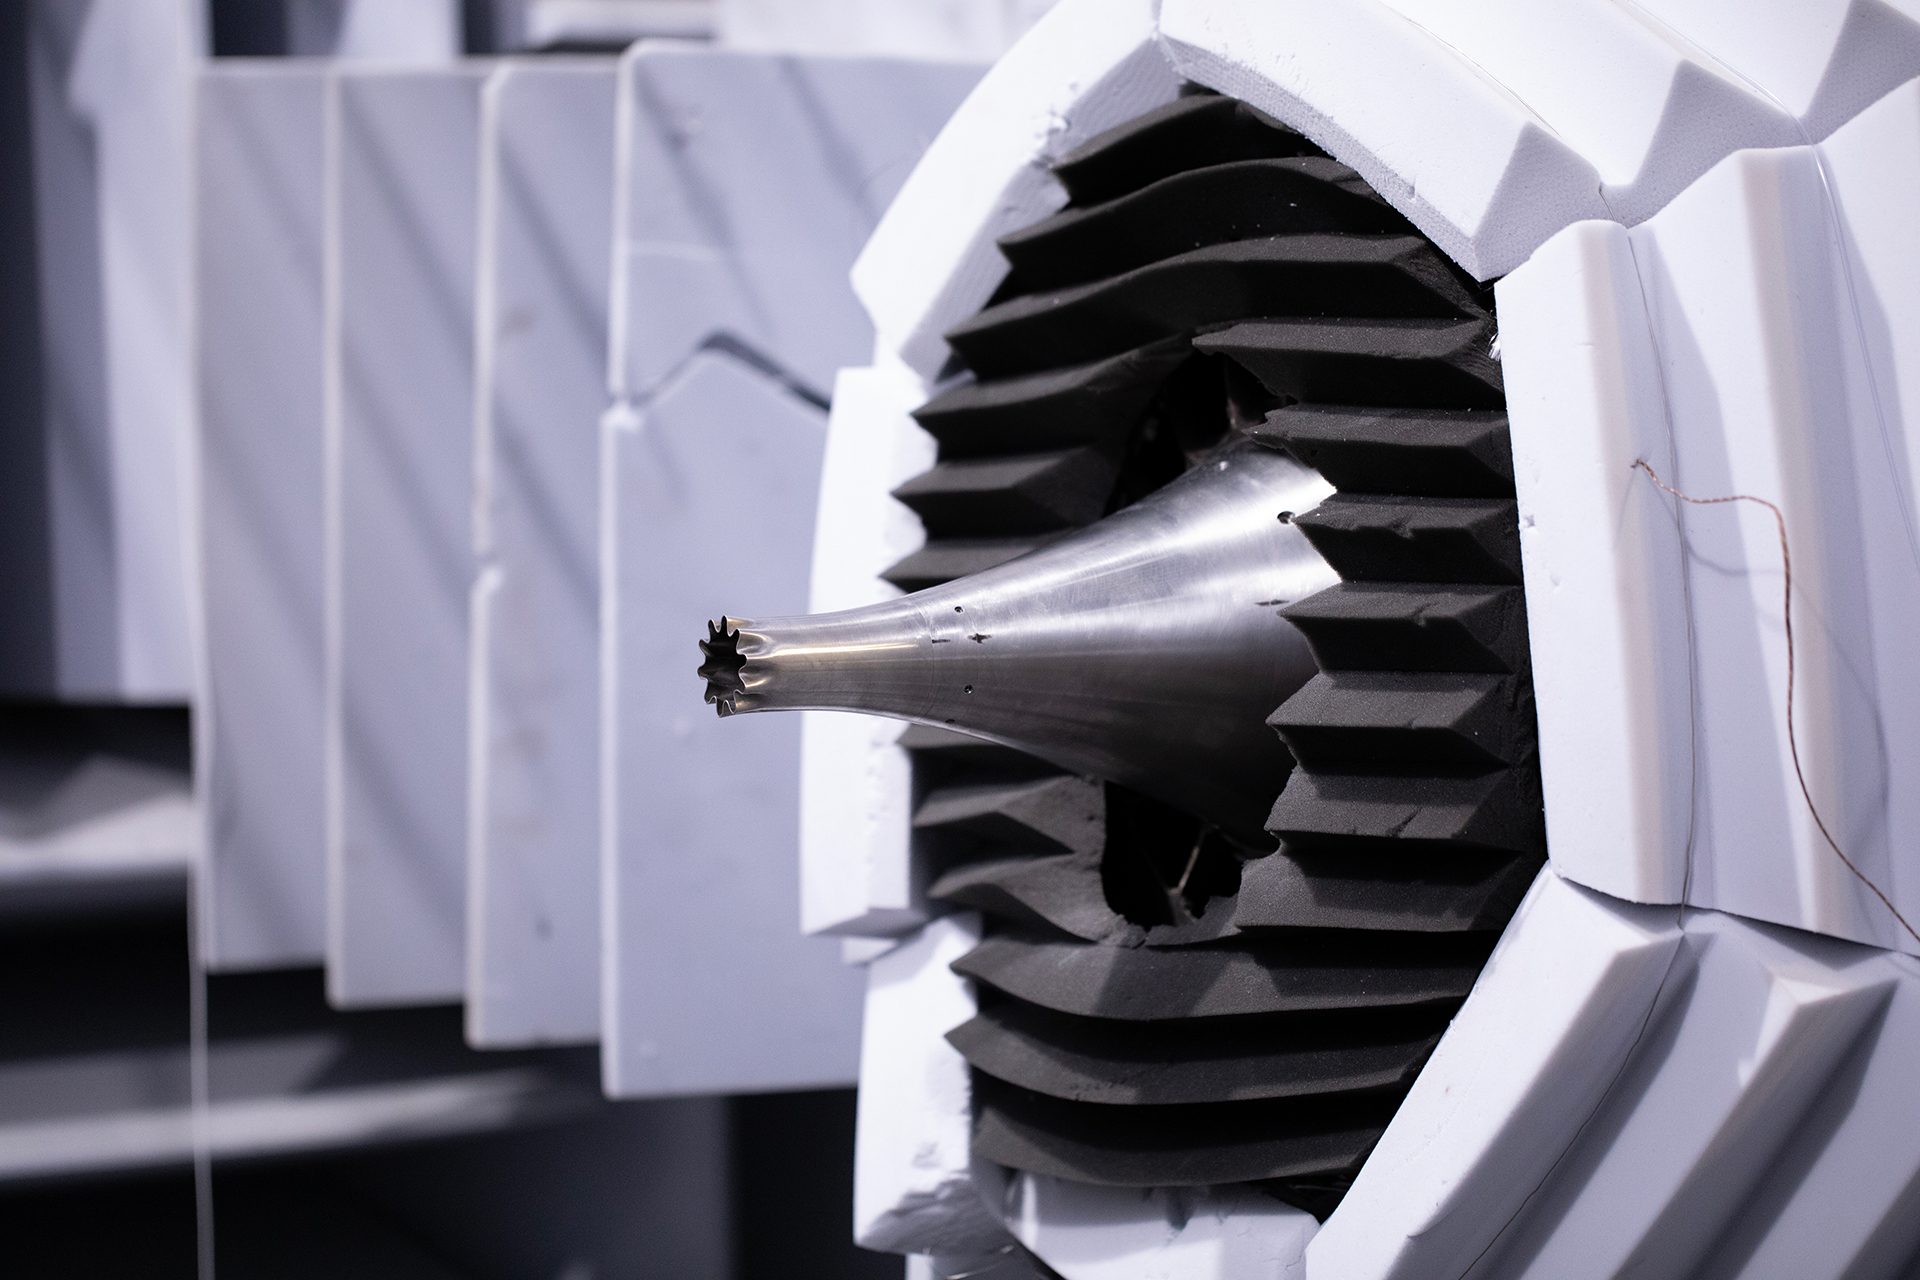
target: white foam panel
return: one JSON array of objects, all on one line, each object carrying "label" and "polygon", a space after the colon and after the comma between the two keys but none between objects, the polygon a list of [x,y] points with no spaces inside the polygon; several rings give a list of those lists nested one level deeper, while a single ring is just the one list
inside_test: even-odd
[{"label": "white foam panel", "polygon": [[769,52],[835,56],[874,55],[953,61],[990,61],[1001,54],[1052,4],[1053,0],[716,0],[716,36],[731,48]]},{"label": "white foam panel", "polygon": [[1920,968],[1903,956],[1724,915],[1631,905],[1579,888],[1546,871],[1353,1187],[1308,1249],[1308,1271],[1351,1276],[1754,1276],[1894,1276],[1909,1262],[1920,1236],[1909,1209],[1920,1166],[1916,1124],[1891,1091],[1911,1053]]},{"label": "white foam panel", "polygon": [[146,702],[187,702],[197,681],[191,517],[193,391],[192,310],[192,78],[205,54],[204,6],[185,0],[38,0],[14,12],[27,27],[26,92],[30,95],[41,377],[44,475],[15,480],[44,504],[42,601],[11,600],[4,628],[27,644],[33,661],[8,664],[0,683],[17,696]]},{"label": "white foam panel", "polygon": [[1650,1016],[1682,940],[1674,910],[1617,905],[1548,873],[1537,880],[1467,1000],[1343,1202],[1312,1246],[1313,1269],[1344,1275],[1461,1274],[1485,1248],[1492,1230],[1521,1210],[1615,1080]]},{"label": "white foam panel", "polygon": [[1751,1195],[1803,1124],[1817,1096],[1833,1084],[1868,1024],[1880,1017],[1896,978],[1878,953],[1711,915],[1688,920],[1685,966],[1672,974],[1649,1034],[1577,1143],[1577,1151],[1548,1177],[1524,1217],[1505,1230],[1481,1265],[1483,1273],[1534,1277],[1634,1273],[1680,1280],[1727,1255],[1723,1232],[1743,1210],[1765,1212]]},{"label": "white foam panel", "polygon": [[[1715,162],[1737,148],[1818,139],[1920,68],[1920,27],[1891,8],[1863,0],[1841,14],[1832,3],[1751,22],[1737,6],[1679,2],[1664,7],[1726,52],[1709,53],[1649,13],[1591,0],[1543,9],[1519,3],[1461,8],[1415,0],[1272,4],[1247,0],[1167,0],[1156,17],[1148,6],[1068,0],[1049,13],[998,63],[940,139],[865,253],[855,281],[887,348],[928,377],[947,359],[940,333],[979,308],[1005,271],[992,239],[1051,214],[1063,198],[1043,173],[1044,162],[1174,96],[1181,77],[1244,98],[1303,131],[1354,167],[1463,265],[1484,279],[1501,275],[1568,222],[1591,217],[1637,222],[1656,211]],[[1821,85],[1809,97],[1777,72],[1783,58]]]},{"label": "white foam panel", "polygon": [[323,655],[322,258],[324,69],[318,62],[214,63],[198,80],[197,155],[200,432],[198,481],[207,677],[199,739],[208,824],[204,873],[198,878],[204,955],[215,968],[318,963],[324,953],[325,877],[322,681]]},{"label": "white foam panel", "polygon": [[1654,214],[1715,163],[1737,149],[1815,141],[1920,69],[1920,24],[1875,0],[1774,7],[1758,20],[1748,7],[1694,0],[1626,7],[1590,0],[1545,7],[1514,2],[1461,7],[1416,0],[1355,0],[1330,6],[1303,0],[1166,0],[1159,30],[1180,73],[1270,111],[1349,163],[1465,268],[1483,280],[1502,276],[1569,222],[1598,217],[1633,225]]},{"label": "white foam panel", "polygon": [[[1920,951],[1918,943],[1828,847],[1801,792],[1787,736],[1783,566],[1774,516],[1754,502],[1698,506],[1673,500],[1633,465],[1643,458],[1670,484],[1698,498],[1750,493],[1777,504],[1786,521],[1794,568],[1795,739],[1812,799],[1838,844],[1911,921],[1920,908],[1920,675],[1904,655],[1920,622],[1920,570],[1913,439],[1898,373],[1910,359],[1894,335],[1920,324],[1915,254],[1886,230],[1881,202],[1920,181],[1920,90],[1908,86],[1838,131],[1831,167],[1810,147],[1736,153],[1641,228],[1571,227],[1499,286],[1541,727],[1551,857],[1568,876],[1631,900],[1692,902],[1883,946]],[[1868,238],[1841,243],[1857,209]]]},{"label": "white foam panel", "polygon": [[480,98],[484,63],[428,70],[338,70],[329,101],[328,502],[328,984],[330,998],[343,1005],[459,1000],[465,991],[468,609],[475,568],[472,539],[473,446],[473,332]]},{"label": "white foam panel", "polygon": [[1900,1273],[1920,1239],[1909,1210],[1920,1163],[1911,1111],[1887,1092],[1912,1051],[1913,1003],[1920,995],[1920,967],[1904,956],[1716,913],[1628,905],[1567,883],[1548,869],[1516,917],[1487,969],[1341,1206],[1307,1249],[1308,1272],[1360,1278],[1454,1274],[1474,1277],[1780,1275],[1884,1277]]},{"label": "white foam panel", "polygon": [[482,112],[477,350],[475,543],[482,562],[473,601],[470,803],[468,836],[467,1025],[469,1041],[485,1047],[594,1038],[599,1024],[598,502],[599,420],[605,406],[606,321],[611,231],[615,66],[607,60],[509,63],[495,72],[486,87]]},{"label": "white foam panel", "polygon": [[1909,1274],[1920,1246],[1920,1114],[1911,1104],[1911,1065],[1920,1055],[1920,971],[1912,962],[1890,957],[1886,966],[1899,974],[1899,982],[1880,1022],[1870,1024],[1819,1094],[1799,1128],[1781,1148],[1750,1200],[1757,1209],[1736,1217],[1732,1238],[1747,1257],[1720,1273],[1755,1280],[1770,1276],[1845,1277],[1854,1280]]},{"label": "white foam panel", "polygon": [[1064,1280],[1262,1280],[1301,1275],[1305,1250],[1320,1224],[1309,1214],[1244,1185],[1186,1188],[1128,1188],[1096,1186],[1022,1172],[1003,1171],[1004,1183],[982,1174],[1013,1235]]},{"label": "white foam panel", "polygon": [[929,380],[937,375],[950,355],[942,334],[984,305],[1008,270],[994,239],[1047,217],[1064,205],[1064,193],[1047,173],[1047,165],[1086,141],[1176,97],[1180,81],[1155,42],[1154,5],[1147,0],[1062,0],[992,67],[942,130],[881,221],[853,269],[854,287],[875,327],[878,347]]},{"label": "white foam panel", "polygon": [[[845,281],[848,267],[879,213],[978,73],[973,68],[873,59],[809,59],[641,44],[623,57],[620,75],[610,385],[618,400],[607,429],[604,625],[608,759],[603,842],[607,907],[603,1046],[608,1088],[623,1093],[794,1085],[852,1079],[860,974],[840,966],[835,943],[798,939],[793,910],[798,885],[800,716],[748,717],[722,726],[700,702],[695,642],[722,611],[762,615],[805,612],[824,435],[821,405],[838,369],[869,357],[873,333]],[[715,1007],[741,1028],[764,1024],[749,1047],[699,1037],[694,1028],[715,1026]],[[690,955],[712,956],[713,982],[685,983]]]},{"label": "white foam panel", "polygon": [[695,673],[706,622],[742,602],[766,616],[804,612],[813,505],[824,442],[823,414],[776,381],[728,356],[701,352],[641,411],[611,417],[604,436],[603,612],[605,952],[602,1062],[605,1087],[614,1096],[794,1088],[845,1083],[854,1079],[862,973],[841,964],[835,942],[802,937],[796,927],[799,717],[770,715],[720,720],[702,701],[703,683]]},{"label": "white foam panel", "polygon": [[[1552,460],[1522,504],[1553,516],[1524,536],[1550,581],[1582,574],[1585,555],[1607,581],[1529,593],[1554,652],[1542,672],[1546,774],[1557,866],[1631,900],[1691,900],[1884,945],[1914,945],[1817,840],[1791,773],[1742,767],[1756,733],[1784,743],[1764,687],[1783,681],[1781,636],[1762,642],[1764,671],[1724,646],[1747,644],[1766,574],[1704,583],[1678,559],[1680,533],[1728,519],[1764,555],[1764,511],[1693,510],[1684,523],[1625,467],[1640,455],[1676,474],[1668,417],[1726,414],[1743,484],[1768,480],[1745,435],[1770,414],[1848,420],[1828,467],[1854,476],[1801,486],[1836,518],[1863,501],[1865,524],[1822,540],[1834,571],[1808,608],[1836,612],[1807,648],[1802,729],[1816,734],[1813,789],[1840,812],[1841,839],[1883,887],[1902,879],[1889,851],[1916,847],[1915,679],[1898,658],[1920,570],[1920,473],[1906,444],[1899,374],[1914,258],[1891,210],[1909,207],[1915,122],[1909,89],[1864,107],[1920,67],[1919,27],[1903,9],[1837,0],[1755,15],[1711,0],[1680,0],[1638,9],[1581,0],[1549,10],[1372,0],[1325,5],[1169,0],[1155,13],[1067,0],[995,66],[930,150],[857,263],[854,278],[886,352],[928,380],[948,358],[940,333],[979,307],[1005,272],[992,238],[1050,213],[1063,197],[1043,171],[1047,160],[1173,95],[1179,75],[1245,98],[1300,129],[1355,167],[1464,266],[1485,278],[1515,268],[1571,222],[1613,223],[1571,229],[1500,286],[1518,452]],[[822,726],[816,759],[846,761],[819,794],[871,828],[886,809],[897,749],[869,729]],[[1705,328],[1724,274],[1750,277],[1705,369],[1695,354],[1656,349],[1653,327],[1677,287],[1635,263],[1669,240]],[[845,904],[808,917],[825,928],[885,928],[900,904],[863,886],[873,862],[907,885],[898,851],[871,838],[816,900]],[[1704,619],[1706,643],[1723,645],[1698,683],[1729,717],[1699,719],[1683,635]],[[1825,183],[1812,160],[1725,159],[1734,150],[1827,137]],[[1873,247],[1842,272],[1825,191]],[[1759,335],[1770,308],[1809,343],[1807,357],[1771,352]],[[1751,232],[1721,235],[1742,181],[1757,200]],[[1727,864],[1679,853],[1715,821]],[[1722,749],[1695,773],[1695,724]],[[1686,188],[1686,196],[1627,243],[1618,227],[1652,217]],[[1594,306],[1544,276],[1579,274]],[[1812,475],[1773,448],[1775,473]],[[1791,375],[1769,393],[1768,359]],[[1759,253],[1777,261],[1751,270],[1733,260]],[[1839,795],[1840,776],[1868,780]]]},{"label": "white foam panel", "polygon": [[968,1064],[942,1037],[978,1012],[972,984],[950,970],[980,939],[980,916],[964,912],[935,920],[868,964],[855,1150],[854,1239],[864,1247],[877,1250],[944,1255],[988,1254],[1005,1243],[1007,1233],[975,1190],[970,1168],[971,1093]]},{"label": "white foam panel", "polygon": [[[801,922],[805,932],[889,936],[916,927],[928,919],[924,875],[916,875],[910,855],[910,761],[898,742],[904,722],[845,713],[803,712],[801,775]],[[878,574],[925,543],[918,518],[890,495],[893,488],[934,463],[937,445],[908,415],[925,399],[922,381],[903,366],[892,365],[842,370],[835,384],[815,532],[809,612],[820,613],[863,606],[901,594]]]},{"label": "white foam panel", "polygon": [[1651,27],[1665,27],[1677,43],[1690,44],[1701,55],[1720,61],[1751,89],[1801,121],[1809,140],[1819,140],[1920,69],[1920,7],[1911,0],[1816,0],[1756,7],[1733,0],[1649,0],[1641,7]]},{"label": "white foam panel", "polygon": [[703,345],[733,350],[824,401],[838,369],[868,359],[872,328],[846,283],[847,269],[906,175],[979,75],[979,68],[888,59],[798,58],[641,43],[622,63],[622,112],[612,378],[615,396],[644,399]]}]

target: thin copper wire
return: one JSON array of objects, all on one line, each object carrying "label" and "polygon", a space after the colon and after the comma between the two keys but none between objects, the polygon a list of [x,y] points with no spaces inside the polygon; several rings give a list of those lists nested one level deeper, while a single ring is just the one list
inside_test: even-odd
[{"label": "thin copper wire", "polygon": [[1659,488],[1681,501],[1696,505],[1718,505],[1745,501],[1764,506],[1775,518],[1783,564],[1783,616],[1785,627],[1787,667],[1786,694],[1786,730],[1797,781],[1808,810],[1829,847],[1851,873],[1877,897],[1905,930],[1920,943],[1920,935],[1876,884],[1854,864],[1833,838],[1813,801],[1799,756],[1794,728],[1794,693],[1795,649],[1791,613],[1792,567],[1784,515],[1774,502],[1752,495],[1740,494],[1711,498],[1699,498],[1681,492],[1666,483],[1645,460],[1637,460],[1633,466],[1644,471]]}]

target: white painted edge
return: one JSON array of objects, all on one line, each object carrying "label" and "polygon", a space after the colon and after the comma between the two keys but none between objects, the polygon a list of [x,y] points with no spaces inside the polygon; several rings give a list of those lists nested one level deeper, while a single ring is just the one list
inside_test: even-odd
[{"label": "white painted edge", "polygon": [[1327,4],[1312,0],[1164,0],[1160,33],[1176,70],[1189,79],[1242,99],[1294,127],[1354,169],[1471,274],[1484,281],[1511,270],[1554,231],[1577,219],[1607,217],[1596,170],[1564,144],[1519,100],[1466,58],[1374,0]]},{"label": "white painted edge", "polygon": [[1673,443],[1659,364],[1632,244],[1619,224],[1588,221],[1564,229],[1496,287],[1513,454],[1550,857],[1557,870],[1584,884],[1631,901],[1679,901],[1685,861],[1668,853],[1686,848],[1692,807],[1692,696],[1684,667],[1662,657],[1687,651],[1687,601],[1677,514],[1636,461],[1672,476]]},{"label": "white painted edge", "polygon": [[970,983],[948,968],[979,942],[981,923],[977,913],[957,913],[934,921],[868,966],[868,990],[860,1065],[854,1177],[854,1239],[863,1248],[892,1252],[953,1255],[991,1252],[1005,1241],[1005,1232],[976,1192],[970,1167],[971,1095],[967,1062],[944,1039],[945,1033],[971,1018],[978,1009]]},{"label": "white painted edge", "polygon": [[[801,758],[801,928],[806,933],[882,936],[900,934],[924,924],[929,914],[913,880],[910,853],[910,761],[896,742],[907,726],[896,719],[836,712],[803,712]],[[937,445],[909,416],[926,398],[925,385],[912,371],[894,361],[842,372],[836,378],[821,481],[810,585],[810,611],[820,613],[860,607],[901,595],[878,574],[924,544],[924,530],[910,510],[889,495],[896,486],[934,463]]]},{"label": "white painted edge", "polygon": [[935,139],[881,220],[852,270],[853,288],[876,325],[876,352],[894,356],[925,378],[934,379],[949,356],[943,333],[984,305],[1008,269],[993,240],[1058,210],[1066,198],[1046,166],[1082,143],[1177,96],[1180,82],[1154,40],[1154,0],[1062,0],[990,69]]},{"label": "white painted edge", "polygon": [[[1002,1208],[1004,1222],[1017,1240],[1066,1280],[1277,1280],[1296,1280],[1306,1274],[1304,1253],[1320,1226],[1311,1215],[1246,1186],[1139,1188],[1096,1186],[992,1166],[1002,1180],[986,1191]],[[975,1173],[984,1184],[988,1175]]]},{"label": "white painted edge", "polygon": [[1337,1210],[1307,1249],[1310,1272],[1350,1279],[1461,1275],[1566,1151],[1618,1075],[1651,1013],[1681,942],[1677,911],[1609,901],[1546,870],[1530,890],[1464,1004]]}]

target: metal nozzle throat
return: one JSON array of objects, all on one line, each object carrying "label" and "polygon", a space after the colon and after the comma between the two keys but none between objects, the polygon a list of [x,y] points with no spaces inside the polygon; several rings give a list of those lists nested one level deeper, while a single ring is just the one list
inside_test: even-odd
[{"label": "metal nozzle throat", "polygon": [[701,645],[707,699],[723,716],[764,710],[822,709],[864,712],[952,728],[1027,751],[1071,771],[1116,781],[1194,813],[1246,844],[1272,848],[1262,824],[1291,767],[1291,758],[1264,719],[1316,671],[1305,641],[1278,609],[1334,583],[1336,577],[1282,513],[1310,509],[1332,490],[1319,476],[1279,453],[1244,442],[1227,448],[1150,497],[1060,542],[989,570],[896,600],[839,613],[757,620],[722,617]]}]

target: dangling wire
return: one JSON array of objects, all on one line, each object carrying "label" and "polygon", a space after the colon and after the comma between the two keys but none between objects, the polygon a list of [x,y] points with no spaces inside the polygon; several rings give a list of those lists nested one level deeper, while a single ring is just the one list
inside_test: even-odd
[{"label": "dangling wire", "polygon": [[1794,724],[1795,648],[1791,616],[1792,568],[1784,515],[1776,504],[1766,499],[1744,494],[1701,499],[1684,493],[1666,483],[1645,460],[1636,460],[1634,467],[1644,471],[1659,488],[1681,501],[1696,505],[1715,505],[1749,501],[1766,508],[1775,519],[1783,564],[1783,616],[1785,627],[1787,670],[1785,706],[1786,731],[1797,781],[1807,807],[1820,833],[1834,853],[1852,874],[1876,896],[1905,930],[1920,943],[1920,935],[1878,886],[1857,867],[1833,838],[1813,801],[1798,752]]}]

